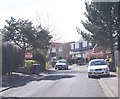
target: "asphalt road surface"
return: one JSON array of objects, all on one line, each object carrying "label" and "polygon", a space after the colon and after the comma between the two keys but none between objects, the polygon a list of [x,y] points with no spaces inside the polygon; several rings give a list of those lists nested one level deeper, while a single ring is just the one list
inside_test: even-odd
[{"label": "asphalt road surface", "polygon": [[42,73],[43,76],[34,76],[36,77],[35,79],[28,82],[24,85],[14,87],[0,93],[0,95],[7,97],[105,97],[105,95],[99,83],[99,78],[88,78],[87,75],[87,67],[85,66],[69,66],[69,70],[55,70],[54,68],[50,69],[47,73]]}]

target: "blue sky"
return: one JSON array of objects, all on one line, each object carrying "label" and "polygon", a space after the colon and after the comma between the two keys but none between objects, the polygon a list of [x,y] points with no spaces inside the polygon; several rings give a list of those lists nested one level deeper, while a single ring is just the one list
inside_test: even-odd
[{"label": "blue sky", "polygon": [[[12,15],[15,19],[21,18],[22,19],[29,19],[35,23],[38,24],[38,23],[42,23],[42,25],[50,30],[52,35],[54,35],[54,39],[56,40],[56,39],[60,42],[77,41],[81,38],[80,33],[79,35],[76,31],[76,27],[78,27],[81,29],[83,29],[83,27],[81,23],[81,20],[85,20],[84,12],[85,10],[85,6],[84,4],[85,0],[0,0],[0,28],[3,28],[4,24],[5,26],[5,22],[6,18],[8,21]],[[40,17],[40,21],[39,19]]]}]

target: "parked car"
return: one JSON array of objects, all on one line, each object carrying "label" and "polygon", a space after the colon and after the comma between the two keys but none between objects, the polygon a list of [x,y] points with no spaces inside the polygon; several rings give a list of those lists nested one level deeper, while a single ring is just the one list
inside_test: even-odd
[{"label": "parked car", "polygon": [[55,69],[68,69],[68,62],[64,59],[60,59],[59,61],[58,59],[55,65]]},{"label": "parked car", "polygon": [[105,75],[109,75],[110,70],[109,69],[108,63],[103,59],[94,59],[90,61],[88,67],[88,76],[89,78],[93,76]]},{"label": "parked car", "polygon": [[41,64],[34,64],[32,65],[30,70],[32,74],[39,74],[42,69],[40,65]]}]

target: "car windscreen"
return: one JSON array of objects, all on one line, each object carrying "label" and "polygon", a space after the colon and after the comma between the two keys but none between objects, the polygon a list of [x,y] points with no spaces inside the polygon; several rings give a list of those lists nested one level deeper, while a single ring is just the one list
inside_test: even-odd
[{"label": "car windscreen", "polygon": [[66,61],[59,60],[59,61],[56,62],[58,63],[66,63]]},{"label": "car windscreen", "polygon": [[92,61],[90,64],[90,66],[97,65],[107,65],[107,62],[103,61]]}]

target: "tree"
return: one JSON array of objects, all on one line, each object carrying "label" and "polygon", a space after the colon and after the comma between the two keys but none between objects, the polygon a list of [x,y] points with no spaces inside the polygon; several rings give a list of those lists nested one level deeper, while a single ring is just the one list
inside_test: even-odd
[{"label": "tree", "polygon": [[45,70],[46,61],[46,57],[42,54],[41,53],[39,50],[35,50],[34,52],[33,50],[33,59],[36,60],[37,60],[37,61],[40,65],[42,70]]},{"label": "tree", "polygon": [[[3,35],[4,33],[4,39],[2,40],[7,41],[8,41],[12,42],[16,45],[23,49],[29,48],[28,47],[32,44],[29,43],[29,39],[32,39],[30,37],[32,36],[32,32],[35,32],[33,31],[32,22],[31,22],[27,20],[23,20],[19,18],[20,19],[16,20],[12,17],[11,17],[10,21],[6,20],[7,24],[8,25],[5,25],[3,30],[2,31]],[[29,37],[27,36],[30,35]],[[33,37],[32,38],[33,40]]]},{"label": "tree", "polygon": [[32,38],[33,42],[35,38],[33,38],[34,29],[32,25],[32,24],[33,23],[28,20],[23,20],[19,18],[20,19],[16,20],[12,17],[11,17],[10,21],[6,20],[7,23],[8,24],[4,26],[4,29],[2,29],[2,33],[4,37],[3,41],[8,41],[13,43],[22,49],[23,53],[23,66],[24,64],[25,56],[25,52],[26,48],[30,47],[31,45],[30,41]]},{"label": "tree", "polygon": [[[109,48],[111,49],[112,59],[114,63],[115,61],[114,52],[114,48],[115,44],[117,41],[118,32],[120,27],[118,24],[119,24],[118,17],[118,3],[116,2],[91,2],[91,4],[85,3],[86,7],[86,10],[85,15],[88,20],[84,21],[82,21],[83,26],[90,32],[88,33],[87,33],[83,31],[80,32],[83,37],[88,40],[90,40],[107,49]],[[77,30],[79,29],[78,27]]]},{"label": "tree", "polygon": [[40,62],[43,67],[44,70],[45,66],[45,65],[47,53],[50,45],[51,44],[50,41],[52,39],[52,35],[50,35],[50,32],[46,29],[41,27],[41,25],[40,25],[36,27],[36,31],[37,31],[35,34],[35,39],[36,37],[35,42],[35,44],[32,44],[34,49],[33,48],[34,55],[37,60],[38,62],[39,60],[39,64]]},{"label": "tree", "polygon": [[49,47],[51,43],[50,42],[51,38],[52,40],[52,35],[50,35],[50,32],[46,29],[41,27],[41,25],[37,27],[36,26],[36,31],[34,35],[35,37],[35,42],[34,40],[35,44],[32,44],[33,48],[35,49],[39,48],[38,49],[48,50]]},{"label": "tree", "polygon": [[34,50],[40,49],[42,53],[43,52],[47,52],[48,49],[50,44],[50,41],[52,37],[49,33],[49,31],[41,27],[41,25],[40,25],[36,27],[34,27],[32,22],[28,20],[23,20],[19,18],[18,20],[17,20],[12,17],[11,17],[10,21],[6,20],[7,23],[8,24],[3,27],[5,28],[1,30],[3,31],[1,31],[4,37],[4,41],[8,41],[13,43],[21,48],[23,52],[23,62],[25,59],[25,54],[26,48],[30,48],[29,47],[33,49]]}]

